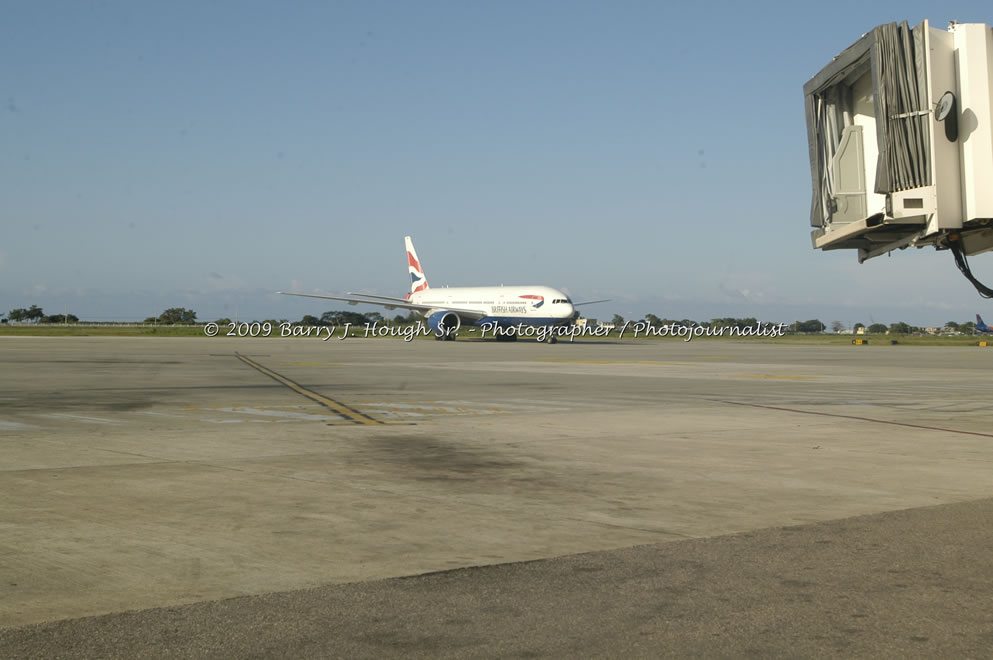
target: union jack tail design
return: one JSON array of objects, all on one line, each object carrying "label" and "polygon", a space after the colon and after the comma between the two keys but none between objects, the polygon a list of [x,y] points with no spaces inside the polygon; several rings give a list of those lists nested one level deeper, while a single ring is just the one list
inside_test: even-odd
[{"label": "union jack tail design", "polygon": [[413,246],[412,241],[410,236],[405,236],[405,243],[409,273],[411,280],[410,294],[407,297],[414,293],[430,288]]}]

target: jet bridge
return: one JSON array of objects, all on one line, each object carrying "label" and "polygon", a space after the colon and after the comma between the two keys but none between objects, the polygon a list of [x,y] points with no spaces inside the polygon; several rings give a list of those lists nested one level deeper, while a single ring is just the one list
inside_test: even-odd
[{"label": "jet bridge", "polygon": [[911,246],[953,250],[960,269],[973,281],[965,257],[993,249],[993,30],[985,24],[951,24],[947,30],[931,28],[926,20],[912,29],[906,22],[879,25],[832,60],[804,86],[809,152],[813,191],[810,217],[814,249],[856,249],[860,261]]}]

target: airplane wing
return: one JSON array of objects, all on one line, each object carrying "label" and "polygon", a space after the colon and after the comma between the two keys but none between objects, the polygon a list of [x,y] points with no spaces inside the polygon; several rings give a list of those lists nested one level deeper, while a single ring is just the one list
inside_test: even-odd
[{"label": "airplane wing", "polygon": [[342,301],[355,305],[362,303],[382,306],[388,309],[400,308],[423,312],[427,312],[433,310],[454,312],[466,320],[475,321],[487,316],[485,312],[475,310],[411,303],[407,300],[382,296],[374,296],[378,298],[382,298],[386,300],[371,300],[335,296],[282,292],[276,292],[280,294]]},{"label": "airplane wing", "polygon": [[606,302],[610,302],[610,299],[600,299],[602,300],[587,301],[575,303],[572,303],[573,307]]},{"label": "airplane wing", "polygon": [[405,298],[401,298],[384,296],[379,295],[358,293],[352,292],[348,292],[347,295],[352,296],[358,296],[364,298],[368,298],[392,301],[395,301],[401,303],[408,303],[409,299]]}]

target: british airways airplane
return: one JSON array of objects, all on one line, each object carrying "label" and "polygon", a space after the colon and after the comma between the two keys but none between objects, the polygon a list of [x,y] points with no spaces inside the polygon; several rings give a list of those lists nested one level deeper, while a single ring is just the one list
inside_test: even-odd
[{"label": "british airways airplane", "polygon": [[[505,330],[494,334],[498,339],[516,340],[516,333],[511,329],[523,326],[544,326],[549,328],[571,324],[580,314],[574,309],[580,305],[607,302],[603,300],[575,303],[564,293],[548,286],[507,286],[430,288],[409,235],[405,239],[408,268],[411,281],[409,294],[402,298],[349,292],[347,297],[281,292],[281,294],[344,301],[353,305],[361,303],[379,305],[389,309],[409,309],[423,314],[438,340],[453,340],[461,325],[488,326]],[[550,343],[555,343],[554,334],[548,333]]]}]

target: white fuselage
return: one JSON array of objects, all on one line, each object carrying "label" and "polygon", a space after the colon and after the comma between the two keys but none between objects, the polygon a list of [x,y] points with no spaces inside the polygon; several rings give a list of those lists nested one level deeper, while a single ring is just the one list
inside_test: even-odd
[{"label": "white fuselage", "polygon": [[409,294],[409,302],[421,305],[430,305],[432,310],[424,313],[428,317],[433,310],[474,310],[484,314],[484,318],[472,324],[496,323],[500,325],[514,325],[521,323],[528,325],[556,325],[572,322],[575,312],[571,299],[563,292],[547,286],[491,286],[487,287],[448,287],[430,288]]}]

